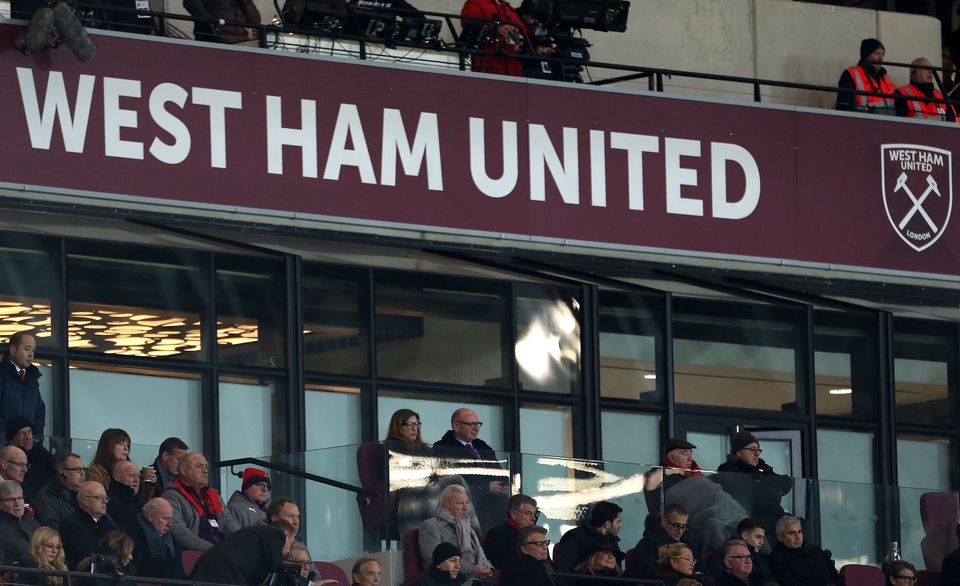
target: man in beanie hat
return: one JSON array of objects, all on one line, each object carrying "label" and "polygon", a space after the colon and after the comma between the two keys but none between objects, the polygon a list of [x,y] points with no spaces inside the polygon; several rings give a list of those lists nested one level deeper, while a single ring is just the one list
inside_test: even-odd
[{"label": "man in beanie hat", "polygon": [[432,555],[432,564],[428,571],[415,582],[415,586],[456,586],[464,583],[468,580],[467,576],[459,576],[461,551],[456,545],[446,542],[442,542],[434,548]]},{"label": "man in beanie hat", "polygon": [[28,502],[54,477],[54,458],[42,444],[34,442],[32,422],[21,416],[15,416],[8,420],[5,425],[7,445],[16,446],[25,452],[30,467],[25,474],[22,484],[24,495]]},{"label": "man in beanie hat", "polygon": [[249,467],[242,472],[242,483],[241,490],[234,492],[228,502],[226,513],[232,516],[236,523],[236,529],[253,526],[259,524],[266,519],[266,508],[269,498],[271,487],[271,482],[265,471],[257,468]]},{"label": "man in beanie hat", "polygon": [[729,494],[755,519],[764,524],[769,535],[774,533],[777,520],[785,514],[780,504],[782,496],[791,491],[793,482],[790,477],[777,474],[760,456],[762,451],[756,437],[748,431],[742,431],[731,437],[731,449],[726,462],[718,467],[717,479],[725,491]]},{"label": "man in beanie hat", "polygon": [[839,80],[836,106],[837,110],[866,112],[884,115],[895,115],[894,98],[860,94],[855,94],[853,90],[887,94],[896,93],[896,87],[888,76],[886,71],[879,62],[883,61],[885,54],[885,47],[879,40],[872,38],[862,39],[860,47],[860,59],[856,65],[846,69]]}]

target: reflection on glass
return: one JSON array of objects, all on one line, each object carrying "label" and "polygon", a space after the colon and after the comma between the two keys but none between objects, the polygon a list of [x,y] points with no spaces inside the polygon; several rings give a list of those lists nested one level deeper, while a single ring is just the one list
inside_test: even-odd
[{"label": "reflection on glass", "polygon": [[[921,517],[921,497],[928,492],[949,490],[951,465],[950,454],[950,439],[946,437],[905,434],[897,434],[897,468],[900,497],[900,528],[903,559],[920,561],[924,559],[920,547],[921,541],[928,535]],[[929,515],[931,520],[943,517],[942,511]],[[930,530],[935,529],[936,523],[930,523]]]},{"label": "reflection on glass", "polygon": [[814,358],[816,393],[816,410],[818,415],[851,416],[866,419],[876,418],[877,412],[879,381],[879,372],[876,366],[879,356],[877,336],[878,325],[876,316],[864,317],[834,311],[817,310],[815,314],[814,336],[815,352]]},{"label": "reflection on glass", "polygon": [[648,401],[658,401],[663,397],[657,383],[658,353],[662,353],[663,327],[662,298],[632,294],[624,294],[602,291],[600,298],[599,323],[599,342],[601,395],[607,397]]},{"label": "reflection on glass", "polygon": [[285,365],[284,319],[285,315],[283,267],[281,262],[241,257],[222,257],[217,258],[216,283],[217,337],[219,361],[223,363],[279,368]]},{"label": "reflection on glass", "polygon": [[957,391],[949,388],[948,373],[955,372],[957,365],[957,337],[955,325],[916,319],[895,318],[893,327],[895,392],[896,406],[895,419],[898,424],[905,423],[934,426],[950,426],[955,417],[948,395]]},{"label": "reflection on glass", "polygon": [[3,234],[0,238],[0,270],[3,277],[0,281],[0,342],[6,342],[10,336],[19,331],[29,331],[35,335],[39,346],[59,346],[59,333],[55,337],[51,319],[51,308],[52,298],[60,281],[58,264],[51,253],[42,250],[39,243],[34,246],[25,235]]},{"label": "reflection on glass", "polygon": [[[68,331],[70,349],[92,350],[112,355],[196,360],[205,358],[201,343],[200,314],[204,305],[204,289],[200,272],[188,255],[181,258],[175,253],[145,251],[132,258],[85,254],[87,245],[77,244],[75,252],[67,256],[69,302]],[[122,251],[125,256],[139,252],[128,248]]]},{"label": "reflection on glass", "polygon": [[[579,300],[571,291],[540,287],[537,296],[518,296],[516,301],[517,311],[517,340],[515,348],[515,357],[519,368],[521,389],[567,394],[579,393],[580,387],[580,330],[581,314]],[[526,287],[524,291],[533,291],[535,287]]]},{"label": "reflection on glass", "polygon": [[376,318],[377,360],[378,376],[384,377],[480,386],[508,387],[504,372],[501,329],[506,317],[506,297],[496,291],[459,290],[422,278],[415,284],[397,284],[379,281],[376,285]]},{"label": "reflection on glass", "polygon": [[361,316],[360,309],[361,285],[357,279],[341,278],[322,265],[306,263],[303,267],[303,274],[304,366],[306,371],[354,375],[366,375],[368,371],[368,328],[361,325],[367,321]]},{"label": "reflection on glass", "polygon": [[680,403],[790,412],[798,412],[797,395],[797,351],[801,314],[764,306],[715,302],[697,302],[677,299],[675,305],[674,346],[676,399]]},{"label": "reflection on glass", "polygon": [[282,403],[279,395],[278,386],[274,381],[243,377],[230,377],[222,376],[219,381],[220,457],[226,459],[245,457],[259,457],[281,452],[282,434],[274,434],[272,427],[277,418],[276,411]]},{"label": "reflection on glass", "polygon": [[821,547],[831,550],[838,566],[851,563],[862,564],[877,564],[877,512],[875,507],[873,457],[874,434],[870,432],[854,432],[819,428],[817,432]]}]

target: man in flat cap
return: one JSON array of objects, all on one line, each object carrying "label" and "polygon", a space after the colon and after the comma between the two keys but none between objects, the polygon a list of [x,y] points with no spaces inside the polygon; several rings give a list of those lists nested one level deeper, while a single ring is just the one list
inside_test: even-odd
[{"label": "man in flat cap", "polygon": [[755,519],[763,523],[769,535],[775,532],[777,520],[785,514],[780,504],[782,496],[790,492],[793,484],[791,477],[777,474],[760,456],[762,450],[756,437],[748,431],[742,431],[731,437],[731,449],[726,462],[718,467],[718,480],[723,489],[728,493]]},{"label": "man in flat cap", "polygon": [[857,64],[846,69],[839,80],[836,106],[836,110],[854,111],[893,116],[895,112],[895,99],[891,97],[884,97],[872,95],[856,94],[854,90],[886,94],[895,94],[896,87],[881,64],[885,55],[885,47],[879,40],[872,38],[862,39],[860,47],[860,59]]}]

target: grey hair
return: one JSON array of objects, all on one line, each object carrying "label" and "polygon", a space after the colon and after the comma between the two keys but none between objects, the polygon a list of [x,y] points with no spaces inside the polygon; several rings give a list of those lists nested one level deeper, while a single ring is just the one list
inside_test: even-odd
[{"label": "grey hair", "polygon": [[19,482],[12,480],[0,481],[0,498],[6,498],[17,493],[23,494],[22,488]]},{"label": "grey hair", "polygon": [[776,528],[776,534],[779,535],[788,527],[794,525],[801,525],[800,519],[794,516],[790,515],[784,515],[777,521]]},{"label": "grey hair", "polygon": [[162,497],[153,497],[143,506],[142,511],[146,517],[155,513],[159,513],[161,507],[163,503],[161,501],[168,502]]},{"label": "grey hair", "polygon": [[441,507],[451,498],[453,493],[458,493],[467,494],[466,489],[462,486],[458,484],[450,484],[441,492],[440,499]]},{"label": "grey hair", "polygon": [[744,540],[740,539],[729,539],[724,542],[721,546],[722,556],[724,558],[728,557],[732,549],[737,546],[741,546],[745,547],[749,551],[750,549],[748,545]]},{"label": "grey hair", "polygon": [[301,550],[306,552],[308,560],[312,560],[312,558],[307,547],[303,542],[299,541],[295,541],[290,548],[290,554],[295,550]]}]

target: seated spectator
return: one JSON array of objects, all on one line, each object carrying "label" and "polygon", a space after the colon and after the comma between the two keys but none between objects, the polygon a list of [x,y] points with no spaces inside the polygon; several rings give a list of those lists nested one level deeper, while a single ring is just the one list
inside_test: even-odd
[{"label": "seated spectator", "polygon": [[[575,573],[593,576],[620,577],[621,573],[619,565],[619,560],[615,551],[607,549],[600,549],[589,553],[573,568]],[[576,581],[577,586],[602,586],[605,582],[586,579]]]},{"label": "seated spectator", "polygon": [[152,492],[149,488],[141,490],[141,472],[139,466],[130,460],[124,460],[115,464],[113,469],[112,478],[107,494],[110,499],[108,503],[108,515],[120,526],[127,526],[135,520]]},{"label": "seated spectator", "polygon": [[6,432],[7,444],[18,447],[25,452],[29,466],[25,474],[22,484],[24,495],[28,502],[32,502],[35,495],[54,477],[54,459],[48,450],[39,442],[35,443],[33,431],[31,422],[25,418],[17,416],[7,421],[5,426]]},{"label": "seated spectator", "polygon": [[885,57],[885,48],[879,40],[872,38],[862,39],[860,47],[860,61],[854,66],[850,67],[844,71],[838,83],[838,90],[836,105],[836,110],[854,111],[893,116],[895,112],[893,97],[884,97],[854,93],[854,91],[862,91],[889,94],[895,93],[896,89],[893,83],[880,63]]},{"label": "seated spectator", "polygon": [[181,550],[193,550],[206,551],[215,544],[223,540],[224,536],[234,530],[234,522],[230,515],[225,514],[225,506],[218,492],[208,485],[209,466],[205,457],[197,452],[190,452],[181,459],[177,477],[163,495],[171,504],[174,512],[172,530],[173,536]]},{"label": "seated spectator", "polygon": [[[942,562],[940,582],[943,586],[960,584],[960,547],[946,556]],[[956,535],[960,543],[960,523],[956,528]]]},{"label": "seated spectator", "polygon": [[674,543],[662,546],[659,550],[657,579],[661,580],[665,586],[677,586],[680,580],[693,577],[696,561],[692,550],[684,543]]},{"label": "seated spectator", "polygon": [[78,508],[73,514],[63,519],[60,530],[68,566],[72,569],[76,569],[81,561],[97,551],[97,544],[109,533],[117,530],[117,526],[107,513],[107,503],[109,499],[103,486],[95,481],[85,481],[78,490],[77,502]]},{"label": "seated spectator", "polygon": [[673,504],[666,507],[658,524],[646,526],[642,539],[635,546],[631,564],[627,569],[630,577],[645,579],[657,579],[659,562],[659,551],[662,546],[681,542],[687,528],[688,516],[686,509],[682,505]]},{"label": "seated spectator", "polygon": [[[917,579],[917,570],[910,562],[899,560],[890,563],[885,571],[886,581],[886,586],[915,586]],[[944,586],[952,586],[954,582],[943,581],[943,576],[941,573],[941,584]]]},{"label": "seated spectator", "polygon": [[752,583],[750,579],[753,571],[753,564],[750,549],[745,541],[737,539],[731,539],[724,543],[721,552],[722,571],[716,580],[716,586],[748,586]]},{"label": "seated spectator", "polygon": [[440,543],[453,544],[458,551],[459,565],[458,572],[468,579],[475,578],[485,579],[493,576],[493,570],[480,544],[479,537],[470,524],[468,508],[469,499],[465,489],[458,485],[449,485],[441,494],[441,501],[434,517],[426,520],[420,525],[419,538],[419,546],[424,566],[430,566],[432,558],[427,556],[426,552],[433,552]]},{"label": "seated spectator", "polygon": [[[45,570],[66,571],[68,570],[65,560],[60,535],[55,529],[48,527],[41,527],[34,532],[31,542],[31,560],[24,560],[23,566]],[[18,583],[34,584],[40,586],[62,586],[63,578],[55,576],[43,576],[32,574],[19,574],[17,578]]]},{"label": "seated spectator", "polygon": [[737,531],[739,538],[745,542],[750,550],[752,565],[751,584],[776,584],[775,579],[769,567],[766,556],[760,553],[766,544],[766,532],[762,523],[749,517],[742,520],[738,525]]},{"label": "seated spectator", "polygon": [[371,557],[360,557],[354,564],[351,571],[351,586],[379,586],[382,576],[381,566],[377,560]]},{"label": "seated spectator", "polygon": [[260,524],[266,519],[266,507],[269,497],[271,486],[270,479],[264,471],[259,469],[250,467],[243,470],[241,490],[234,492],[227,504],[227,513],[232,516],[235,525],[234,530]]},{"label": "seated spectator", "polygon": [[186,443],[179,438],[175,437],[171,437],[164,440],[159,446],[158,455],[153,464],[153,467],[156,473],[156,482],[153,495],[156,497],[161,496],[164,491],[172,485],[173,479],[178,473],[179,460],[182,456],[186,455],[189,449]]},{"label": "seated spectator", "polygon": [[[323,586],[337,583],[336,579],[323,579],[318,572],[310,554],[305,545],[301,542],[296,541],[291,545],[290,550],[284,559],[284,565],[294,565],[298,568],[302,586]],[[379,565],[377,565],[377,574],[376,583],[379,583]]]},{"label": "seated spectator", "polygon": [[519,552],[517,556],[508,559],[506,565],[501,567],[500,586],[554,586],[554,582],[548,572],[549,566],[549,550],[550,540],[546,538],[548,532],[545,528],[534,525],[529,525],[524,527],[518,532],[517,539],[519,546]]},{"label": "seated spectator", "polygon": [[[910,117],[915,117],[938,120],[957,121],[957,114],[953,106],[945,103],[943,94],[935,87],[933,70],[923,67],[932,67],[932,63],[928,59],[920,57],[911,62],[910,83],[905,86],[898,88],[897,93],[902,94],[903,98],[897,98],[895,102],[897,116]],[[911,99],[913,97],[921,97],[939,100],[938,102],[923,102]]]},{"label": "seated spectator", "polygon": [[517,494],[510,497],[507,502],[507,517],[505,522],[492,528],[485,537],[484,550],[488,558],[495,568],[504,569],[508,563],[519,555],[518,536],[521,529],[535,524],[539,516],[536,500],[524,494]]},{"label": "seated spectator", "polygon": [[28,460],[24,451],[18,447],[11,445],[7,445],[0,449],[0,480],[12,480],[22,485],[26,473],[29,468]]},{"label": "seated spectator", "polygon": [[823,550],[811,543],[805,543],[801,522],[797,517],[786,515],[777,522],[776,533],[778,541],[768,559],[771,570],[779,586],[822,586],[832,584],[836,586],[844,586],[844,581],[837,570],[834,562]]},{"label": "seated spectator", "polygon": [[173,508],[165,498],[155,497],[148,501],[135,519],[122,527],[123,531],[133,539],[134,546],[133,555],[133,564],[136,569],[136,575],[150,578],[179,580],[184,578],[181,552],[170,531],[173,519]]},{"label": "seated spectator", "polygon": [[460,573],[461,567],[461,552],[453,543],[443,542],[436,545],[431,554],[428,572],[414,582],[414,586],[457,586],[468,581],[468,577]]},{"label": "seated spectator", "polygon": [[221,541],[213,545],[199,558],[191,576],[192,580],[242,586],[261,584],[280,567],[284,557],[289,551],[296,538],[296,532],[292,525],[284,521],[278,521],[271,526],[261,525],[243,528],[233,532]]},{"label": "seated spectator", "polygon": [[113,468],[117,462],[129,459],[131,439],[128,433],[121,429],[115,428],[107,428],[101,435],[94,458],[86,472],[86,480],[95,481],[101,484],[108,491],[112,476]]},{"label": "seated spectator", "polygon": [[255,28],[249,28],[242,25],[247,25],[255,27],[261,25],[261,14],[252,0],[184,0],[183,5],[189,14],[202,22],[194,22],[194,36],[196,40],[217,43],[234,44],[256,39],[259,30]]},{"label": "seated spectator", "polygon": [[299,535],[300,523],[300,509],[295,501],[287,497],[279,497],[271,501],[266,511],[266,525],[274,525],[279,521],[283,521],[289,523]]},{"label": "seated spectator", "polygon": [[[134,542],[128,535],[121,531],[115,530],[106,534],[97,543],[94,555],[107,557],[99,560],[92,555],[82,560],[78,565],[78,571],[85,572],[122,575],[129,573],[133,570],[131,563],[133,558]],[[103,581],[97,580],[92,583],[102,586],[108,586],[115,583],[111,581]]]},{"label": "seated spectator", "polygon": [[85,480],[85,468],[82,460],[77,454],[68,453],[58,455],[54,465],[55,478],[41,489],[34,499],[32,505],[35,511],[37,520],[43,525],[58,529],[63,519],[73,514],[76,510],[78,490]]},{"label": "seated spectator", "polygon": [[610,502],[600,501],[592,505],[588,518],[580,522],[577,527],[566,532],[555,547],[553,553],[554,558],[553,568],[559,572],[572,572],[575,566],[584,560],[587,555],[601,549],[614,552],[618,563],[623,560],[624,554],[620,552],[618,535],[622,525],[622,507]]},{"label": "seated spectator", "polygon": [[22,489],[19,483],[13,480],[2,480],[0,484],[0,563],[7,565],[27,563],[32,559],[32,550],[31,541],[35,533],[40,527],[30,514],[25,514],[26,509]]},{"label": "seated spectator", "polygon": [[731,437],[731,449],[726,462],[718,467],[716,479],[726,492],[730,495],[755,519],[763,523],[767,531],[774,531],[777,521],[784,513],[781,503],[781,498],[792,490],[793,482],[790,477],[778,474],[760,457],[762,450],[756,437],[745,430]]}]

